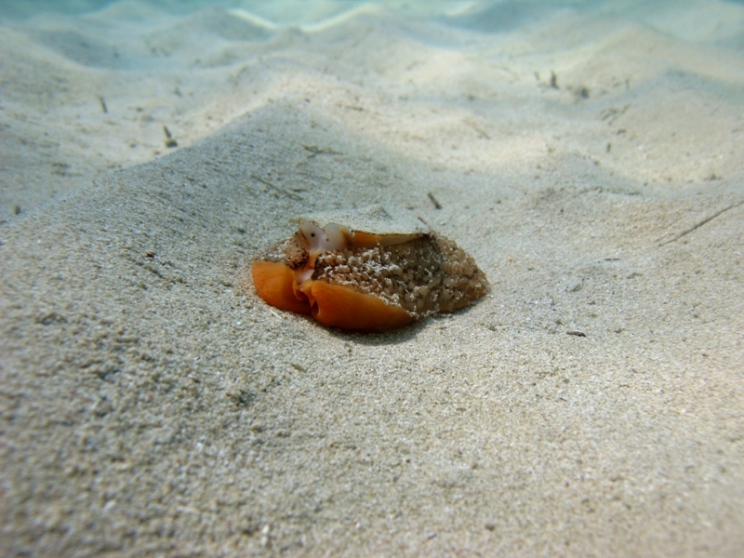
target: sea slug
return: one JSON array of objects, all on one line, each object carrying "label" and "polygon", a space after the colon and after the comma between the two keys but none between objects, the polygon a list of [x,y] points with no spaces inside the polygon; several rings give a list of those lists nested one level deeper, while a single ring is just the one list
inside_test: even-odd
[{"label": "sea slug", "polygon": [[488,281],[473,259],[453,242],[433,232],[421,222],[406,216],[394,216],[379,205],[350,212],[328,214],[324,217],[294,219],[299,228],[293,236],[276,244],[255,258],[251,266],[254,286],[259,296],[270,305],[282,310],[308,315],[326,326],[359,331],[379,331],[403,326],[439,312],[451,312],[462,308],[485,295],[488,289]]}]

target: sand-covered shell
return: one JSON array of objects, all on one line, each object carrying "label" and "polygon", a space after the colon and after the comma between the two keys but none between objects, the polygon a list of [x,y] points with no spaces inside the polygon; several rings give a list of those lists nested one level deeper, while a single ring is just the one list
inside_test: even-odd
[{"label": "sand-covered shell", "polygon": [[257,294],[269,304],[279,309],[310,315],[324,325],[352,330],[377,331],[403,326],[439,312],[451,312],[464,307],[486,294],[488,287],[487,279],[474,260],[453,242],[433,232],[421,221],[403,214],[396,214],[379,206],[294,219],[299,228],[292,237],[276,244],[255,258],[252,264],[252,275]]}]

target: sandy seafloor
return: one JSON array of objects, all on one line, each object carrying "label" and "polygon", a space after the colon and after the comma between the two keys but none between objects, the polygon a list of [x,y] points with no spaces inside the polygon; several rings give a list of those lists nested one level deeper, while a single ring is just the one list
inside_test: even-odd
[{"label": "sandy seafloor", "polygon": [[[367,4],[325,0],[184,5],[124,0],[94,11],[79,3],[9,3],[0,5],[0,304],[1,514],[0,553],[4,556],[741,556],[744,533],[744,3],[719,0],[568,2],[447,2]],[[292,233],[291,216],[373,203],[402,208],[456,241],[474,256],[492,283],[489,295],[468,310],[386,334],[350,335],[268,307],[246,285],[245,267],[260,250]],[[179,146],[165,147],[165,125]]]}]

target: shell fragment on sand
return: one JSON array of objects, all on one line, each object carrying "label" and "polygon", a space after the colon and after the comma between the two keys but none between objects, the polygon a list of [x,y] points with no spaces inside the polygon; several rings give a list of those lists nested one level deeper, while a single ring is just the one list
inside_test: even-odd
[{"label": "shell fragment on sand", "polygon": [[352,330],[377,331],[403,326],[439,312],[451,312],[462,308],[486,294],[488,283],[484,273],[478,268],[473,259],[453,242],[433,232],[420,221],[405,216],[397,217],[378,205],[358,211],[323,215],[319,217],[295,219],[299,229],[292,237],[276,244],[258,256],[252,263],[252,275],[256,291],[261,298],[278,309],[309,315],[324,325]]}]

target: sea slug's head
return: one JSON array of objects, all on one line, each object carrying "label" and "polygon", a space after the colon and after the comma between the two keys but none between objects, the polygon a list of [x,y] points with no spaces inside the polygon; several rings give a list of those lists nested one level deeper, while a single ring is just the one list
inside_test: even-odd
[{"label": "sea slug's head", "polygon": [[345,227],[332,223],[327,224],[324,229],[316,223],[307,219],[300,219],[297,221],[299,230],[308,251],[311,254],[328,251],[338,250],[349,247],[352,243],[352,237],[350,232]]}]

